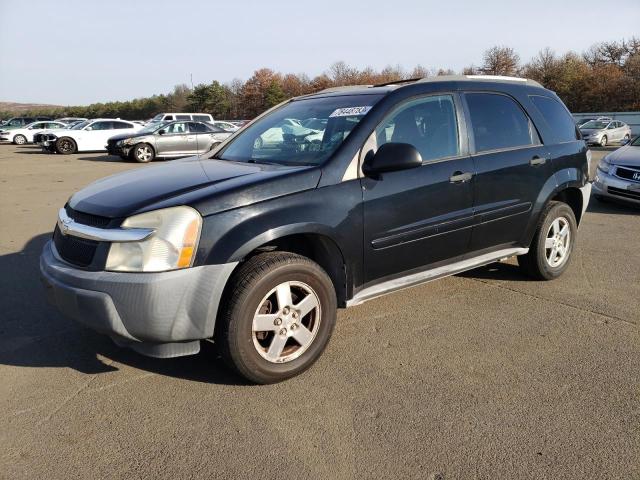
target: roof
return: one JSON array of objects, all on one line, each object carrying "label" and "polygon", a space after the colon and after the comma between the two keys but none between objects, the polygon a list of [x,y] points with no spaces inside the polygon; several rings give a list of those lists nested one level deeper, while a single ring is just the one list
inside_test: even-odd
[{"label": "roof", "polygon": [[298,98],[301,98],[318,95],[339,95],[352,94],[356,95],[367,94],[384,94],[396,89],[420,83],[470,82],[468,83],[475,83],[480,82],[509,84],[511,85],[518,84],[542,88],[545,88],[536,81],[529,79],[517,77],[486,75],[443,75],[416,79],[408,79],[377,85],[359,85],[332,87],[307,95]]}]

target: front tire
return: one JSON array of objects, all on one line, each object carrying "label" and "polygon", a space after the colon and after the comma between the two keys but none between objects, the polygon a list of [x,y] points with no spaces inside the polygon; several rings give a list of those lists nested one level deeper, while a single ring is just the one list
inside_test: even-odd
[{"label": "front tire", "polygon": [[155,157],[155,152],[153,148],[148,144],[144,143],[140,143],[135,146],[132,151],[132,155],[133,159],[140,163],[148,163],[152,161]]},{"label": "front tire", "polygon": [[254,383],[265,384],[278,382],[302,373],[314,363],[325,349],[335,325],[337,306],[335,289],[327,273],[317,264],[306,257],[284,252],[268,252],[252,257],[239,267],[230,280],[216,330],[216,341],[227,364],[245,378]]},{"label": "front tire", "polygon": [[567,204],[560,202],[550,202],[541,216],[539,224],[527,255],[518,256],[519,267],[529,276],[539,280],[551,280],[560,276],[568,268],[577,237],[577,224],[573,210]]},{"label": "front tire", "polygon": [[70,154],[76,153],[77,149],[77,145],[75,141],[71,138],[67,137],[62,137],[57,140],[55,144],[55,149],[57,153],[65,155]]},{"label": "front tire", "polygon": [[19,134],[14,137],[13,142],[16,145],[23,145],[27,143],[27,140],[25,136]]}]

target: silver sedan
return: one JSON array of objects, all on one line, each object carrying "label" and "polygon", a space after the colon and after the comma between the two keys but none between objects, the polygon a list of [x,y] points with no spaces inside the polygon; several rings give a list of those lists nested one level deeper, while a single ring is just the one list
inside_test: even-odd
[{"label": "silver sedan", "polygon": [[640,136],[631,143],[624,146],[605,156],[599,163],[593,185],[593,193],[595,198],[601,200],[606,198],[610,199],[619,200],[640,206]]},{"label": "silver sedan", "polygon": [[131,159],[144,163],[152,161],[155,157],[176,158],[205,153],[210,150],[231,135],[231,132],[227,132],[204,122],[186,121],[172,121],[174,122],[150,124],[142,130],[132,134],[115,136],[109,139],[106,148],[109,154],[120,156],[124,159]]},{"label": "silver sedan", "polygon": [[630,140],[631,136],[631,130],[629,126],[623,122],[609,119],[605,120],[600,119],[598,120],[592,120],[584,124],[579,127],[581,133],[585,141],[589,144],[598,145],[603,147],[616,142],[624,144]]}]

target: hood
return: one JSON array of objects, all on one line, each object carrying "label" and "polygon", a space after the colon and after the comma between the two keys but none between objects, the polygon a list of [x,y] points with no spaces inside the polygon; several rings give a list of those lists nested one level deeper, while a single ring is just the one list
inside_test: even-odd
[{"label": "hood", "polygon": [[622,147],[607,155],[608,160],[613,164],[617,165],[621,165],[636,166],[640,167],[640,146],[633,146],[629,144]]},{"label": "hood", "polygon": [[187,159],[171,161],[161,165],[148,166],[110,176],[94,182],[71,197],[69,204],[73,209],[90,214],[112,218],[124,217],[150,210],[180,205],[191,205],[204,216],[316,187],[320,178],[320,169],[316,167],[295,167],[254,164],[191,157]]},{"label": "hood", "polygon": [[604,129],[588,129],[580,128],[580,132],[584,135],[587,135],[595,133],[604,131]]},{"label": "hood", "polygon": [[147,136],[154,135],[150,132],[142,133],[139,130],[138,132],[134,132],[124,133],[116,135],[109,137],[109,141],[117,142],[118,141],[130,138],[134,138]]}]

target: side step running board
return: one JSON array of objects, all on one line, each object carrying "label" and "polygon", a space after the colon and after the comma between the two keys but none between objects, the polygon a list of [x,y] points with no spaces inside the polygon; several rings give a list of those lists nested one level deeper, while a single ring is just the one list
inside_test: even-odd
[{"label": "side step running board", "polygon": [[485,254],[448,265],[380,283],[366,288],[356,294],[351,300],[347,301],[347,307],[358,305],[370,300],[396,291],[414,286],[444,277],[456,274],[511,257],[515,255],[522,255],[528,253],[529,248],[511,248]]}]

